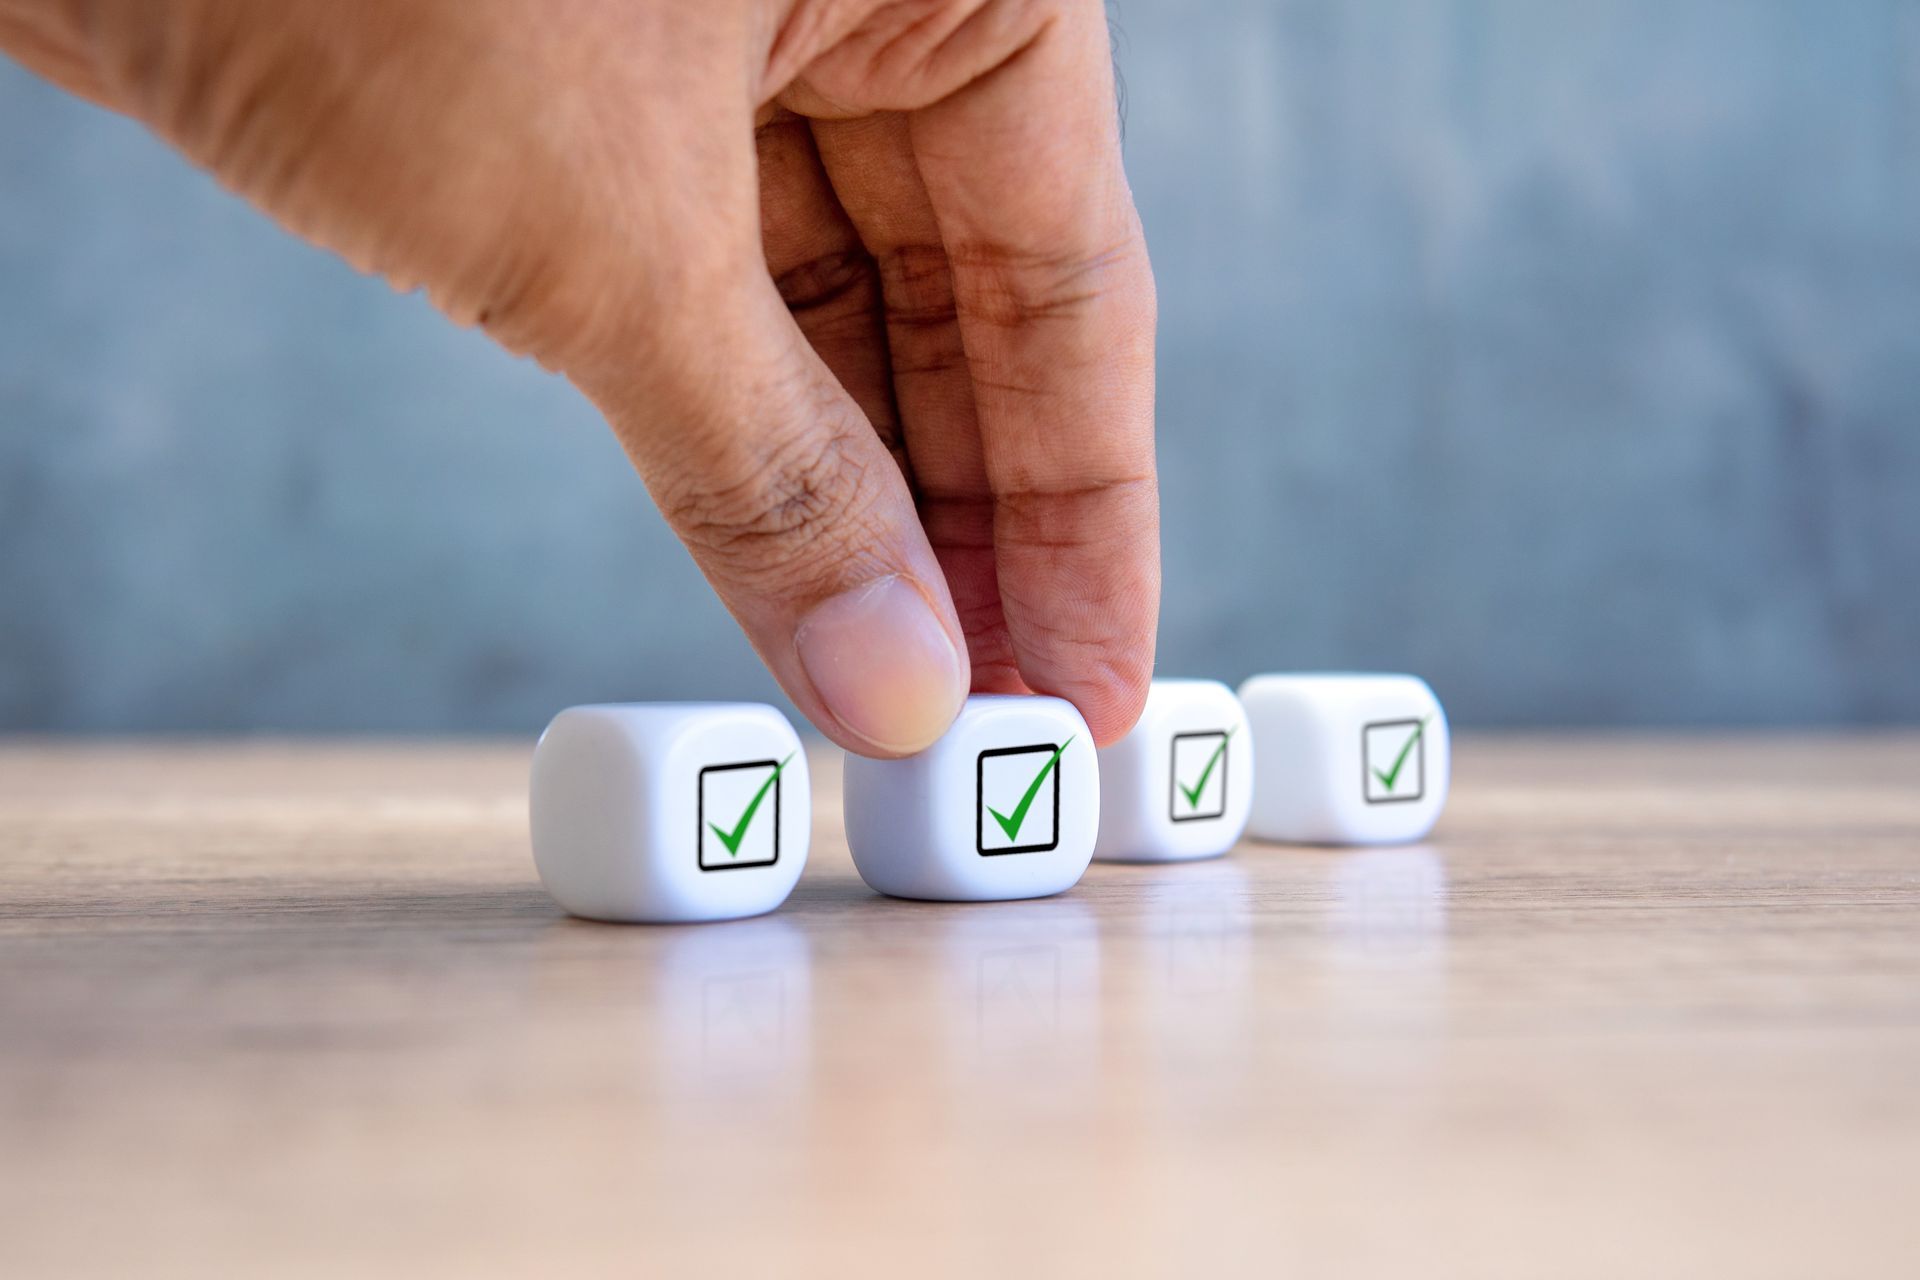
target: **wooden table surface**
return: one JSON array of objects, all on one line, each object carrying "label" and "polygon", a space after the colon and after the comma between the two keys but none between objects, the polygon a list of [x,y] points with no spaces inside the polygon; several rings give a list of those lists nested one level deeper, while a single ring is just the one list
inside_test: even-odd
[{"label": "wooden table surface", "polygon": [[0,745],[0,1275],[1159,1274],[1506,1276],[1912,1276],[1920,1273],[1920,738],[1473,738],[1458,741],[1454,802],[1431,844],[1365,851],[1243,846],[1224,861],[1166,868],[1096,867],[1071,894],[1020,904],[942,906],[877,899],[856,879],[840,835],[836,760],[818,749],[813,860],[788,906],[756,921],[670,929],[567,920],[537,887],[524,835],[524,745]]}]

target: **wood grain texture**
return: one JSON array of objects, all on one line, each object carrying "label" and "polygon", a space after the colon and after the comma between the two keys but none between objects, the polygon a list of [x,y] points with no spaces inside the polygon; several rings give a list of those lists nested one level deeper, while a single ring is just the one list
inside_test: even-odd
[{"label": "wood grain texture", "polygon": [[1913,1275],[1920,1232],[1920,738],[1465,738],[1458,743],[1454,802],[1432,844],[1376,851],[1244,846],[1227,860],[1178,868],[1096,867],[1072,894],[1034,903],[947,907],[876,899],[855,877],[839,833],[836,761],[817,748],[814,858],[789,906],[757,921],[664,930],[569,921],[538,890],[525,842],[523,746],[255,745],[0,746],[0,1275],[1112,1274],[1526,1276]]}]

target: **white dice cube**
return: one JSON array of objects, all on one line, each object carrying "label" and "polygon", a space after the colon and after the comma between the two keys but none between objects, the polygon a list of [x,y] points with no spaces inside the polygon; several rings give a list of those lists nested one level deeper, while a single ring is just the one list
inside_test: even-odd
[{"label": "white dice cube", "polygon": [[1430,831],[1445,804],[1450,776],[1450,741],[1446,716],[1431,689],[1421,678],[1402,674],[1291,673],[1256,675],[1239,688],[1256,748],[1256,772],[1249,832],[1259,839],[1296,843],[1369,844],[1417,840]]},{"label": "white dice cube", "polygon": [[1221,855],[1232,847],[1246,827],[1253,797],[1254,747],[1240,702],[1226,685],[1212,680],[1154,679],[1141,719],[1125,738],[1099,751],[1101,814],[1094,858],[1107,861],[1140,862],[1180,861]]},{"label": "white dice cube", "polygon": [[571,914],[608,921],[668,923],[730,919],[768,912],[787,899],[807,859],[811,827],[811,795],[806,755],[792,726],[778,710],[761,704],[658,703],[585,706],[564,710],[550,723],[534,751],[530,803],[533,852],[540,877],[550,895]]},{"label": "white dice cube", "polygon": [[894,761],[848,756],[844,777],[845,827],[854,862],[863,879],[879,893],[905,898],[962,901],[1032,898],[1061,892],[1077,882],[1090,862],[1100,815],[1100,789],[1095,745],[1083,719],[1069,702],[1051,697],[978,695],[970,696],[949,732],[922,753]]}]

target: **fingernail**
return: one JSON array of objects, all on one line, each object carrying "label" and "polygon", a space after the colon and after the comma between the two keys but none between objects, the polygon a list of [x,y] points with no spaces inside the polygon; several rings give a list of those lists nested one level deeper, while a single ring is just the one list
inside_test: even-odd
[{"label": "fingernail", "polygon": [[800,623],[794,640],[802,666],[830,712],[846,730],[883,751],[906,754],[924,749],[944,732],[956,716],[970,684],[966,662],[924,596],[905,578],[890,576],[845,592],[816,606]]}]

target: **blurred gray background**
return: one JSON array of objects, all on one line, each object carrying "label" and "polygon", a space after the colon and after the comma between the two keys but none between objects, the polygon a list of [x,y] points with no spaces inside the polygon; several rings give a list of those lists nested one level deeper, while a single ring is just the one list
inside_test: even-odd
[{"label": "blurred gray background", "polygon": [[[1129,164],[1158,266],[1166,568],[1161,670],[1228,677],[1282,667],[1406,668],[1428,675],[1460,721],[1485,724],[1797,724],[1920,720],[1920,3],[1899,1],[1121,0],[1117,47],[1127,95]],[[15,730],[533,730],[564,703],[636,697],[775,697],[774,686],[652,509],[605,428],[570,388],[275,229],[143,133],[0,62],[0,728]]]}]

